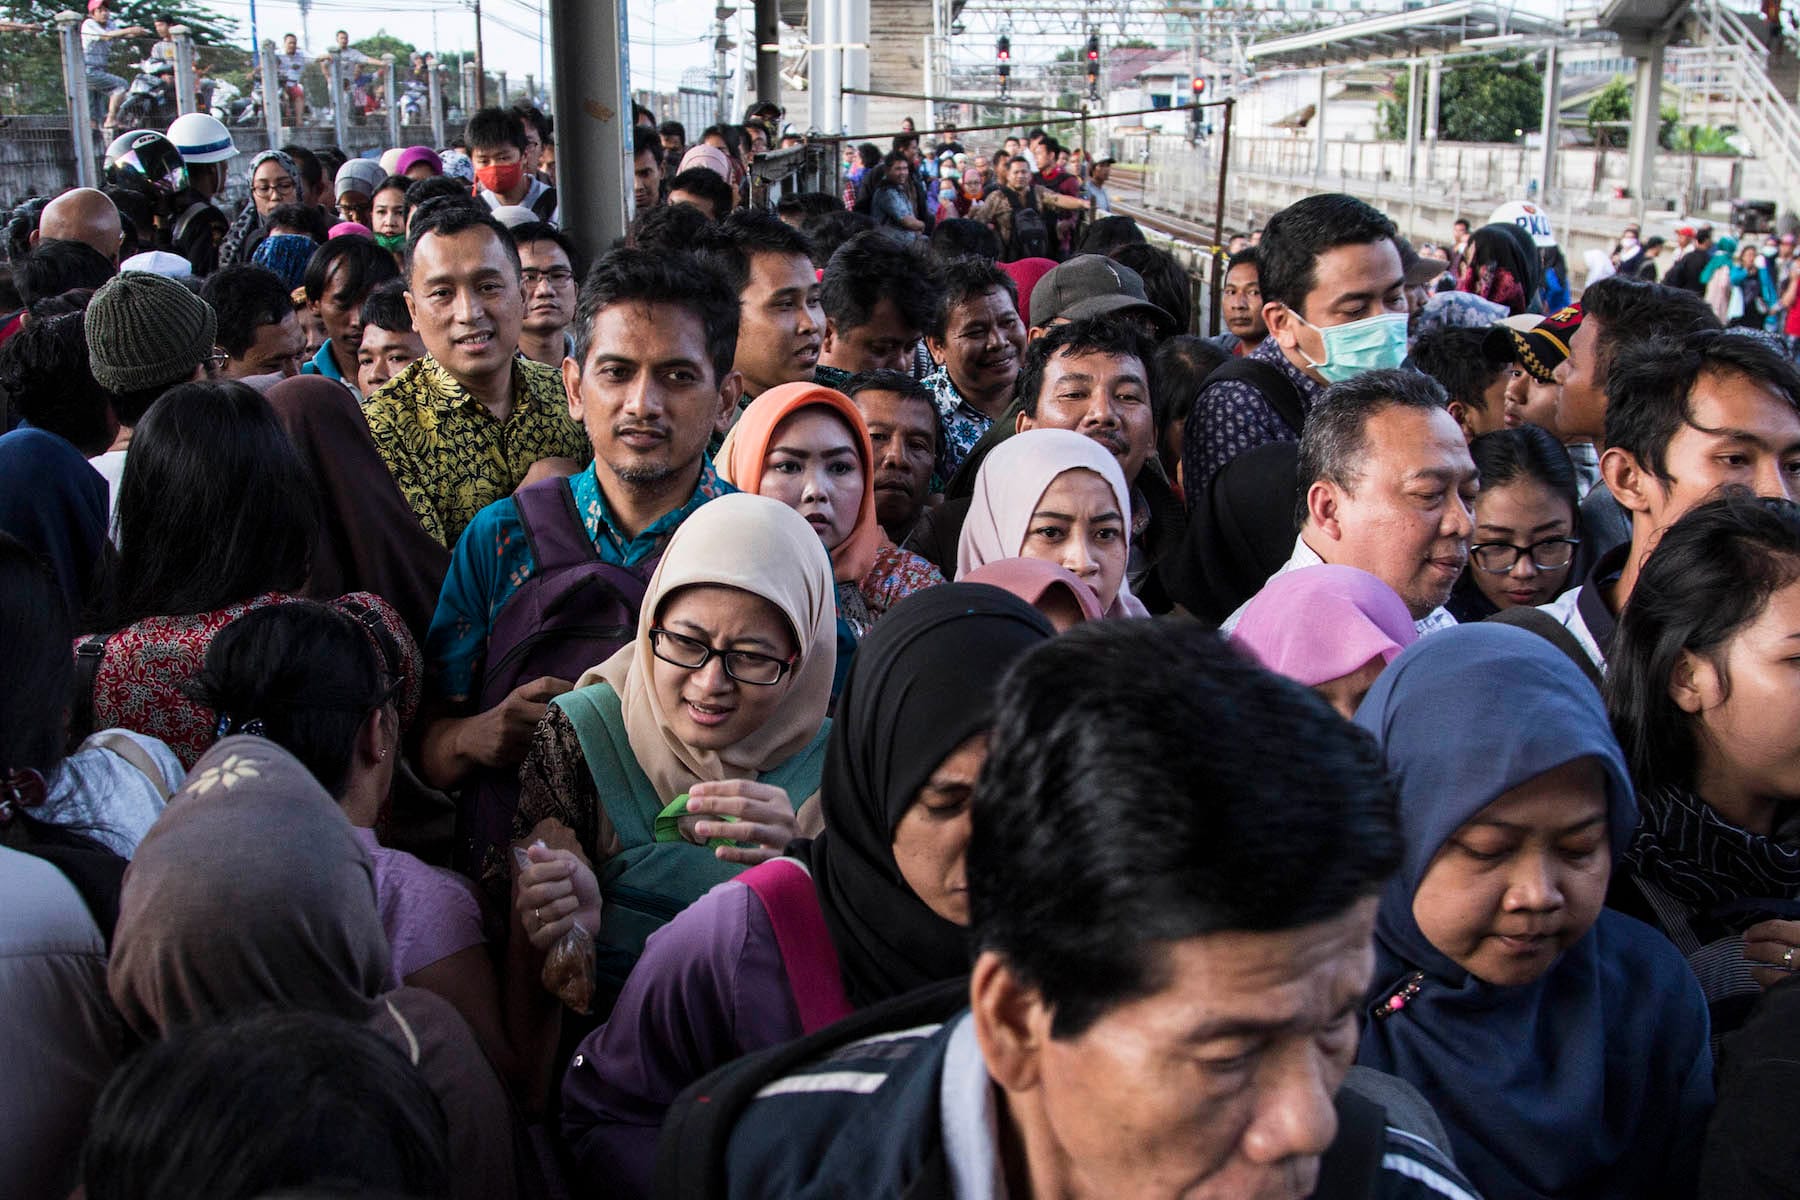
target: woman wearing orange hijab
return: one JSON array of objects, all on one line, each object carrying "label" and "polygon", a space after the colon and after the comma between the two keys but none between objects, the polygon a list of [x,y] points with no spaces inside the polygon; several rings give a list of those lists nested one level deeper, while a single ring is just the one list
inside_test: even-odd
[{"label": "woman wearing orange hijab", "polygon": [[924,558],[893,545],[878,523],[874,498],[873,451],[864,418],[852,401],[835,390],[799,381],[764,391],[745,411],[728,436],[717,459],[721,474],[739,490],[775,498],[802,515],[817,532],[832,560],[840,620],[858,639],[887,610],[911,593],[946,582],[936,568]]}]

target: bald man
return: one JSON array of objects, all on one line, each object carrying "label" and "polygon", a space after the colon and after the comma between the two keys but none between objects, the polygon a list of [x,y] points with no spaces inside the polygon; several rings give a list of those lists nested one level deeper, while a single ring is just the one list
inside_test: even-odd
[{"label": "bald man", "polygon": [[81,241],[92,247],[116,266],[123,236],[120,215],[113,201],[100,191],[92,188],[76,188],[61,194],[47,204],[42,212],[38,229],[29,239],[32,246],[45,239]]}]

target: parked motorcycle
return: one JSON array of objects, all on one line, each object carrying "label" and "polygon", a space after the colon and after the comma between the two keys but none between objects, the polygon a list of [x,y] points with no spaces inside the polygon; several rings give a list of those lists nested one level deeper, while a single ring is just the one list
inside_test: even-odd
[{"label": "parked motorcycle", "polygon": [[161,59],[147,59],[138,65],[138,73],[130,85],[118,113],[119,124],[129,128],[145,128],[155,125],[165,126],[179,115],[175,94],[173,64]]}]

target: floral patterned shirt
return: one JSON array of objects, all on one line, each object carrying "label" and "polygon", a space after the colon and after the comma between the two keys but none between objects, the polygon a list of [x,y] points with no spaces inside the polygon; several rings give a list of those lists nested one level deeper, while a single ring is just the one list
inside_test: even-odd
[{"label": "floral patterned shirt", "polygon": [[941,436],[935,474],[939,481],[947,483],[954,475],[975,444],[993,424],[993,418],[978,410],[964,398],[949,377],[947,367],[941,367],[921,382],[932,391],[939,418]]},{"label": "floral patterned shirt", "polygon": [[[871,569],[856,586],[867,610],[871,623],[905,598],[917,592],[946,583],[945,578],[935,565],[918,554],[903,549],[884,539]],[[852,616],[850,622],[858,639],[867,633],[869,627]]]},{"label": "floral patterned shirt", "polygon": [[[1198,395],[1184,433],[1184,490],[1191,506],[1202,495],[1214,476],[1231,460],[1259,446],[1273,442],[1297,440],[1298,435],[1253,384],[1242,380],[1224,380],[1207,385]],[[1292,364],[1274,337],[1268,337],[1247,357],[1269,364],[1285,374],[1294,385],[1307,412],[1325,387]]]},{"label": "floral patterned shirt", "polygon": [[485,506],[514,492],[536,460],[561,456],[586,464],[593,456],[585,430],[570,417],[560,371],[519,357],[513,360],[512,412],[500,422],[430,354],[413,362],[370,397],[364,409],[375,445],[425,531],[447,547],[453,547],[467,525]]},{"label": "floral patterned shirt", "polygon": [[[183,688],[199,673],[212,639],[226,626],[247,612],[301,598],[270,592],[218,610],[196,615],[146,618],[107,637],[93,685],[94,728],[121,728],[163,741],[187,769],[215,743],[218,714],[189,697]],[[360,606],[372,612],[400,649],[405,682],[399,699],[403,723],[409,723],[421,695],[421,654],[403,619],[386,601],[370,593],[358,591],[329,602],[335,607]],[[250,720],[259,714],[241,713],[235,716]]]}]

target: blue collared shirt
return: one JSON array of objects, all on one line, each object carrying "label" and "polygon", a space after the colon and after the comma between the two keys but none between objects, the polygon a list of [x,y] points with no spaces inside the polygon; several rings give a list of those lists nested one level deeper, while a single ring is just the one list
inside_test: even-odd
[{"label": "blue collared shirt", "polygon": [[346,378],[339,369],[333,356],[331,339],[327,339],[313,357],[301,365],[301,374],[314,374],[340,382],[352,392],[360,402],[363,398],[354,379]]},{"label": "blue collared shirt", "polygon": [[[537,569],[515,500],[508,496],[481,509],[458,539],[435,613],[426,636],[427,691],[430,695],[455,705],[472,698],[494,621],[504,606]],[[629,538],[620,529],[600,487],[593,464],[568,480],[577,508],[602,562],[633,568],[660,553],[683,520],[705,502],[736,490],[717,475],[709,459],[703,459],[697,485],[689,500]]]}]

